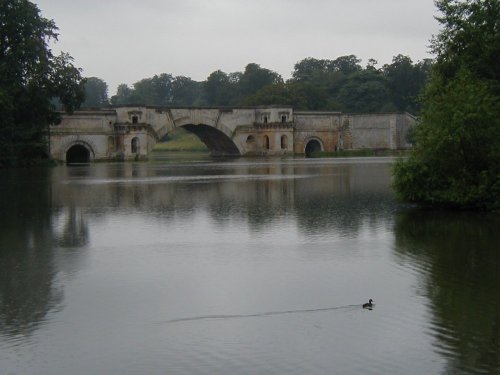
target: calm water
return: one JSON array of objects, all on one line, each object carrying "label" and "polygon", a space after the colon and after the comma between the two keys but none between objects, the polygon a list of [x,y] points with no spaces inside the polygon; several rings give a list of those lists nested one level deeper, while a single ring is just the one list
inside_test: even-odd
[{"label": "calm water", "polygon": [[[500,222],[498,217],[481,214],[420,212],[396,202],[390,189],[389,159],[310,160],[298,159],[251,159],[215,160],[199,158],[188,160],[170,160],[132,164],[96,164],[41,170],[0,171],[0,374],[359,374],[500,374]],[[373,297],[376,307],[369,312],[360,305]]]}]

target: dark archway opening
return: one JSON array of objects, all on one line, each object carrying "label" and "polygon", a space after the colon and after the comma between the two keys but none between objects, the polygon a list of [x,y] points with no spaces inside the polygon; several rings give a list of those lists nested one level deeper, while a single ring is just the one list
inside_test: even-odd
[{"label": "dark archway opening", "polygon": [[90,153],[88,149],[82,145],[75,145],[71,147],[67,150],[66,156],[66,160],[67,164],[82,163],[89,163],[90,161]]},{"label": "dark archway opening", "polygon": [[234,143],[229,137],[219,130],[207,125],[184,125],[183,128],[197,135],[200,140],[205,144],[210,151],[212,155],[217,156],[239,156],[240,152]]},{"label": "dark archway opening", "polygon": [[308,142],[305,149],[305,153],[306,157],[310,157],[313,153],[322,151],[322,147],[320,142],[318,140],[314,140],[314,139]]}]

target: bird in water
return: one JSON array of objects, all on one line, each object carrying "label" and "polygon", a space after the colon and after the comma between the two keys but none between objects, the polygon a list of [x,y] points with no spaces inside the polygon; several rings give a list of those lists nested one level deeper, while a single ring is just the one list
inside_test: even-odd
[{"label": "bird in water", "polygon": [[372,309],[374,305],[373,304],[372,302],[374,301],[371,299],[370,298],[368,303],[364,303],[362,306],[363,308],[368,309]]}]

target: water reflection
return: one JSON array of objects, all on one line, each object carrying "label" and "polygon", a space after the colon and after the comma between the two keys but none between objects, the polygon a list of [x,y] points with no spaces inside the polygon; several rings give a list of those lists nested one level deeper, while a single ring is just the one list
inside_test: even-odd
[{"label": "water reflection", "polygon": [[29,175],[24,171],[2,171],[1,198],[2,215],[0,217],[0,331],[10,336],[22,335],[31,333],[44,318],[49,310],[59,305],[62,299],[62,292],[55,284],[57,271],[54,266],[53,255],[54,234],[52,224],[51,197],[51,186],[49,173],[45,170],[32,170]]},{"label": "water reflection", "polygon": [[29,333],[45,320],[48,311],[55,309],[62,304],[64,293],[59,280],[62,275],[70,275],[78,271],[84,253],[73,249],[85,249],[91,240],[90,222],[97,224],[108,215],[138,213],[163,220],[190,219],[204,210],[213,223],[222,228],[236,221],[255,233],[261,233],[272,223],[287,217],[297,222],[297,230],[306,236],[337,231],[341,235],[355,236],[360,227],[372,217],[378,217],[378,226],[393,204],[392,197],[388,189],[388,172],[384,163],[362,165],[278,160],[239,161],[164,164],[128,163],[85,165],[57,168],[52,170],[2,171],[0,233],[0,329],[8,335]]},{"label": "water reflection", "polygon": [[[406,211],[393,200],[387,159],[349,160],[240,159],[214,161],[207,159],[181,162],[99,164],[30,171],[0,171],[0,350],[0,360],[17,369],[16,352],[33,360],[32,373],[53,374],[52,361],[61,351],[74,356],[66,364],[71,369],[77,356],[82,363],[75,373],[88,373],[87,365],[103,354],[94,344],[101,341],[109,360],[99,373],[145,373],[131,370],[131,352],[155,360],[150,372],[157,372],[173,363],[184,373],[200,373],[207,365],[217,373],[236,373],[231,369],[260,369],[253,373],[325,373],[341,363],[346,374],[369,368],[374,373],[427,373],[446,365],[445,373],[499,373],[499,290],[498,217]],[[35,354],[10,345],[20,337],[39,339]],[[374,296],[378,307],[367,313],[357,305],[343,309],[359,298],[359,304]],[[193,316],[197,325],[169,324],[162,330],[150,322],[172,321],[191,322]],[[212,317],[240,317],[213,325]],[[224,367],[226,358],[240,358],[233,367]],[[310,358],[300,356],[311,348],[317,353]],[[244,337],[243,346],[226,344]],[[86,356],[75,355],[81,346],[86,346]],[[278,359],[273,349],[279,345],[281,353]],[[393,354],[411,350],[413,356]],[[414,299],[416,293],[426,304]],[[266,352],[266,361],[257,354]],[[120,362],[124,371],[115,370]]]},{"label": "water reflection", "polygon": [[326,230],[338,230],[347,235],[355,235],[363,223],[383,214],[387,217],[394,206],[393,197],[388,188],[390,178],[386,162],[359,164],[353,163],[299,162],[291,160],[264,160],[260,162],[240,160],[235,162],[160,164],[132,164],[98,165],[87,175],[76,168],[59,169],[57,178],[62,184],[55,185],[53,195],[57,205],[64,207],[72,205],[89,207],[90,212],[99,213],[105,206],[108,210],[121,209],[132,209],[147,213],[153,217],[172,218],[176,216],[187,217],[194,215],[201,210],[207,211],[212,219],[221,225],[235,219],[246,222],[252,231],[259,231],[268,224],[287,215],[297,218],[300,231],[306,234],[321,233]]},{"label": "water reflection", "polygon": [[52,171],[44,169],[16,170],[2,171],[0,191],[2,212],[0,219],[0,332],[12,337],[31,334],[46,318],[48,312],[58,308],[62,303],[64,294],[59,279],[60,273],[77,261],[74,256],[71,262],[66,261],[67,255],[58,253],[57,250],[72,247],[81,248],[87,244],[89,235],[84,216],[78,208],[71,206],[67,208],[54,205]]},{"label": "water reflection", "polygon": [[425,282],[424,292],[429,299],[433,318],[429,332],[435,337],[436,350],[449,359],[447,373],[453,374],[468,373],[479,373],[496,374],[500,373],[500,267],[500,254],[498,250],[498,230],[500,226],[500,217],[492,215],[467,213],[406,212],[398,214],[395,221],[396,255],[400,261],[413,264]]}]

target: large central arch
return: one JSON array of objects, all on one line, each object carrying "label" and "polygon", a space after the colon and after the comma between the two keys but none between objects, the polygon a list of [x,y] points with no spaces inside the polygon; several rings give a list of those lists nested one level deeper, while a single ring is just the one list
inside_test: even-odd
[{"label": "large central arch", "polygon": [[156,130],[159,139],[163,138],[161,133],[164,131],[168,132],[176,128],[183,128],[197,136],[207,147],[213,155],[233,155],[237,156],[242,154],[242,152],[232,138],[233,137],[236,124],[240,121],[239,115],[235,115],[232,109],[228,110],[216,108],[171,108],[161,112],[165,114],[167,125]]},{"label": "large central arch", "polygon": [[210,151],[212,155],[241,155],[240,152],[232,140],[225,134],[221,131],[213,127],[206,125],[195,125],[190,124],[181,126],[185,129],[196,135],[207,147]]}]

